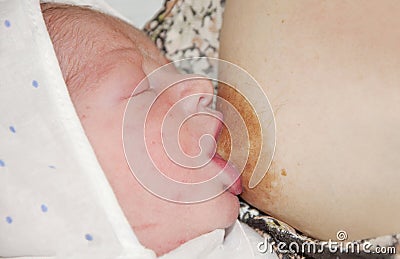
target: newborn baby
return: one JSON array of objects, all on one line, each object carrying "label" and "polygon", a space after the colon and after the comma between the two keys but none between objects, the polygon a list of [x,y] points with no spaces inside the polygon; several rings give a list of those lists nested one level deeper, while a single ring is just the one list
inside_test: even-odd
[{"label": "newborn baby", "polygon": [[[170,202],[153,195],[143,187],[133,175],[128,165],[124,154],[122,134],[124,111],[129,100],[133,98],[137,103],[152,101],[163,89],[157,85],[142,89],[132,98],[132,93],[141,80],[154,70],[168,63],[153,43],[140,31],[118,19],[86,8],[65,5],[41,4],[42,12],[66,83],[73,103],[88,138],[129,223],[142,244],[161,255],[196,237],[219,228],[226,228],[233,224],[238,214],[239,204],[236,195],[242,191],[239,180],[229,190],[210,200],[193,204],[186,204]],[[157,112],[151,114],[149,120],[155,123],[161,122],[165,114],[178,100],[190,95],[196,94],[196,99],[192,98],[183,105],[175,107],[174,113],[190,114],[207,110],[212,100],[211,95],[213,91],[211,83],[205,80],[180,81],[161,95]],[[151,130],[152,152],[159,151],[160,155],[155,158],[171,178],[179,181],[192,182],[204,181],[217,174],[226,163],[215,156],[207,167],[195,170],[177,166],[163,153],[159,127]],[[209,115],[185,122],[178,138],[185,153],[193,156],[200,152],[198,142],[203,134],[218,136],[221,123]],[[129,125],[134,138],[143,138],[139,130],[134,131],[135,127],[144,127],[139,119]],[[140,118],[146,115],[147,111],[138,106],[135,114]],[[208,153],[214,157],[212,144]],[[139,150],[138,154],[145,156],[147,152]],[[179,76],[177,72],[173,71],[171,76]]]}]

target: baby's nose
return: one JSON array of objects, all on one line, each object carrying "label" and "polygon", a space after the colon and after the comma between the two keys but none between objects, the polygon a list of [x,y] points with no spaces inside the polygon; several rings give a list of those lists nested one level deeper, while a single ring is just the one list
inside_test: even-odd
[{"label": "baby's nose", "polygon": [[207,107],[211,104],[213,100],[214,88],[210,80],[201,76],[195,75],[184,75],[174,87],[174,95],[177,101],[181,100],[183,103],[185,111],[186,110],[189,112],[198,112],[205,111]]},{"label": "baby's nose", "polygon": [[172,138],[163,140],[164,145],[168,146],[168,150],[174,150],[170,153],[178,154],[175,161],[179,164],[191,167],[196,167],[207,164],[209,160],[215,153],[216,143],[215,139],[220,129],[220,119],[221,115],[209,107],[213,100],[213,86],[210,80],[198,75],[179,75],[179,78],[175,78],[175,82],[168,90],[167,98],[170,105],[168,112],[169,114],[163,123],[163,128],[172,132],[170,136],[174,136],[178,132],[178,140]]}]

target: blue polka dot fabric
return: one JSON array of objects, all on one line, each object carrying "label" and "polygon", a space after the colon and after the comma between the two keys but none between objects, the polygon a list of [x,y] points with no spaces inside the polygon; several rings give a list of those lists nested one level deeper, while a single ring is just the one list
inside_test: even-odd
[{"label": "blue polka dot fabric", "polygon": [[93,236],[90,234],[86,234],[85,237],[85,239],[89,241],[93,241]]},{"label": "blue polka dot fabric", "polygon": [[[0,258],[17,257],[48,258],[128,258],[136,258],[135,255],[151,255],[142,258],[155,258],[154,254],[140,245],[126,220],[104,175],[77,116],[64,81],[40,10],[39,1],[10,0],[0,2],[0,164]],[[76,1],[86,5],[93,1]]]},{"label": "blue polka dot fabric", "polygon": [[7,28],[11,27],[11,23],[7,18],[4,22],[4,26]]},{"label": "blue polka dot fabric", "polygon": [[41,207],[41,211],[45,213],[48,211],[48,207],[44,204],[42,204]]},{"label": "blue polka dot fabric", "polygon": [[39,86],[39,85],[38,81],[34,80],[32,81],[32,85],[34,88],[38,88]]},{"label": "blue polka dot fabric", "polygon": [[9,216],[8,215],[5,219],[8,224],[11,224],[13,221],[12,217]]}]

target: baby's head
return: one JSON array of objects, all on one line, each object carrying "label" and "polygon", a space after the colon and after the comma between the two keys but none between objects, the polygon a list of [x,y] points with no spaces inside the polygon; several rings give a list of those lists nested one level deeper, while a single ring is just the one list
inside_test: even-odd
[{"label": "baby's head", "polygon": [[[88,138],[122,208],[135,233],[143,245],[155,251],[159,255],[169,251],[183,243],[200,235],[218,228],[226,228],[234,222],[238,213],[238,198],[229,190],[208,201],[192,204],[185,204],[170,202],[156,196],[145,190],[133,175],[125,158],[122,135],[124,111],[134,89],[145,76],[168,62],[149,39],[140,31],[120,20],[86,8],[48,4],[43,4],[42,9],[45,21],[57,55],[58,60],[73,103]],[[180,82],[167,90],[161,95],[157,112],[151,114],[149,119],[157,125],[177,100],[195,93],[197,97],[174,109],[170,116],[174,121],[174,115],[189,114],[206,110],[212,101],[210,95],[213,91],[211,83],[205,80]],[[195,170],[181,167],[169,160],[162,150],[161,127],[151,129],[149,135],[152,139],[152,149],[159,153],[155,158],[169,176],[174,179],[187,182],[199,182],[210,178],[221,170],[223,163],[219,158],[215,158],[204,168]],[[208,134],[215,136],[219,133],[221,123],[211,116],[201,116],[197,119],[187,120],[179,133],[179,141],[184,152],[193,156],[200,152],[198,144],[201,135]],[[139,103],[151,102],[163,89],[153,85],[135,95],[135,101]],[[136,123],[134,117],[128,126],[133,138],[143,138],[143,132],[135,129],[143,126],[141,120],[147,112],[138,105],[135,113],[139,117]],[[145,156],[147,150],[138,150],[137,154]],[[214,155],[210,145],[209,153]]]}]

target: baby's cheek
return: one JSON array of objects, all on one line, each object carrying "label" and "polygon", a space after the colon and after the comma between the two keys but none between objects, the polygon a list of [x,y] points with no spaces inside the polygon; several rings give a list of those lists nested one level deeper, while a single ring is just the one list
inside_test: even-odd
[{"label": "baby's cheek", "polygon": [[168,121],[163,121],[163,119],[159,117],[149,117],[146,124],[145,139],[148,153],[156,164],[158,168],[162,170],[165,174],[177,180],[183,180],[188,176],[183,174],[190,172],[195,173],[206,169],[201,166],[206,166],[215,152],[209,152],[216,148],[212,148],[215,146],[213,138],[209,136],[202,138],[198,131],[192,130],[185,122],[181,128],[181,122],[174,120],[174,114],[171,114]]},{"label": "baby's cheek", "polygon": [[239,202],[238,197],[228,192],[225,192],[220,195],[212,199],[205,202],[203,207],[199,204],[194,206],[198,206],[197,220],[209,229],[213,230],[219,228],[226,228],[230,226],[234,223],[238,216],[239,212]]},{"label": "baby's cheek", "polygon": [[170,152],[169,156],[166,154],[161,145],[156,144],[151,157],[154,163],[154,170],[156,170],[151,173],[161,173],[165,175],[173,180],[180,182],[187,183],[196,183],[204,181],[210,179],[220,172],[221,168],[211,162],[197,168],[192,168],[194,163],[188,162],[186,164],[182,164],[178,163],[170,157],[175,155]]}]

